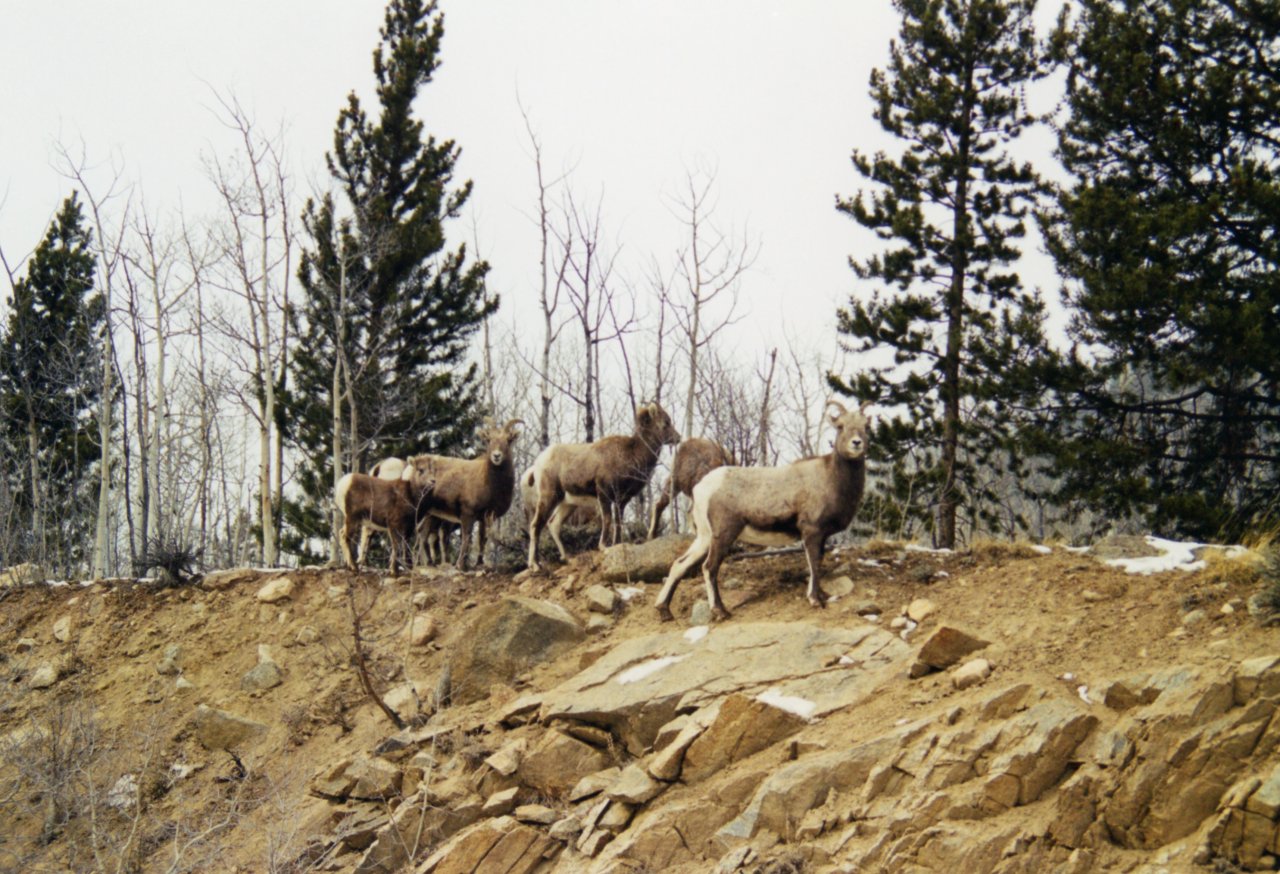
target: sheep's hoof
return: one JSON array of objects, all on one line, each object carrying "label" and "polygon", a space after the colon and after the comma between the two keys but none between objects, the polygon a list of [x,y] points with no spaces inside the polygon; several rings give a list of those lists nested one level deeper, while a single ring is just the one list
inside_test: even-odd
[{"label": "sheep's hoof", "polygon": [[724,621],[731,618],[731,613],[723,606],[712,607],[711,616],[712,620],[717,622]]},{"label": "sheep's hoof", "polygon": [[661,605],[657,605],[657,610],[660,621],[667,622],[673,621],[674,618],[668,605]]},{"label": "sheep's hoof", "polygon": [[819,592],[815,595],[813,595],[808,598],[810,604],[817,608],[826,608],[827,596],[823,592]]}]

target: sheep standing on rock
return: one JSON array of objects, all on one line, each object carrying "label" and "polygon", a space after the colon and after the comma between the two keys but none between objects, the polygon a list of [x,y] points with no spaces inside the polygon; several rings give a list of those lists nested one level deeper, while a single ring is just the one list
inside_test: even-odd
[{"label": "sheep standing on rock", "polygon": [[839,412],[829,417],[837,430],[834,451],[822,456],[803,459],[783,467],[749,468],[721,467],[709,472],[693,490],[692,516],[696,533],[694,542],[673,564],[656,601],[660,618],[671,621],[670,604],[677,584],[692,565],[703,559],[703,574],[713,618],[722,620],[729,616],[718,591],[718,570],[730,547],[739,539],[756,545],[777,546],[802,540],[809,568],[808,601],[815,607],[825,606],[826,596],[818,583],[821,560],[827,538],[847,527],[857,512],[865,487],[868,420],[863,413],[869,402],[853,412],[832,401]]},{"label": "sheep standing on rock", "polygon": [[692,489],[709,472],[719,467],[737,465],[732,453],[716,442],[707,438],[691,437],[681,442],[675,452],[672,463],[671,473],[663,487],[652,509],[646,539],[653,539],[656,535],[662,514],[680,493],[692,497]]},{"label": "sheep standing on rock", "polygon": [[[414,456],[409,459],[411,464],[419,458],[431,458],[436,468],[436,482],[426,507],[428,514],[435,519],[458,524],[462,530],[456,567],[466,570],[473,524],[479,522],[478,547],[479,560],[483,563],[488,523],[504,515],[510,507],[515,489],[515,474],[511,447],[520,434],[515,426],[524,424],[521,419],[512,419],[500,428],[490,419],[486,419],[486,426],[480,433],[485,445],[484,455],[475,459],[467,460],[438,456]],[[439,534],[441,555],[443,551],[444,526],[431,522],[426,528],[428,543],[432,533]]]},{"label": "sheep standing on rock", "polygon": [[538,540],[544,527],[549,527],[562,561],[567,561],[567,554],[560,537],[560,529],[571,505],[598,504],[602,522],[600,548],[618,542],[625,505],[646,486],[664,445],[676,445],[680,438],[667,413],[657,402],[639,406],[636,412],[634,433],[630,436],[611,435],[589,444],[554,444],[543,450],[526,476],[526,483],[536,500],[529,527],[530,542],[527,567],[538,571],[537,552]]},{"label": "sheep standing on rock", "polygon": [[[335,504],[344,516],[340,537],[346,563],[350,569],[357,570],[364,561],[370,530],[386,531],[390,541],[390,573],[397,574],[402,550],[406,553],[416,530],[422,509],[435,483],[435,466],[426,458],[403,466],[400,479],[390,480],[358,473],[348,473],[339,480],[335,493]],[[356,526],[360,527],[361,537],[356,559],[351,558],[351,540]]]}]

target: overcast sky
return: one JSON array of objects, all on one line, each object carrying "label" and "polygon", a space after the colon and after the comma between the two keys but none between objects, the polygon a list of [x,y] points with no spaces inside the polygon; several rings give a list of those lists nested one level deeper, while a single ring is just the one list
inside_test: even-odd
[{"label": "overcast sky", "polygon": [[[572,185],[585,200],[602,196],[606,236],[621,249],[619,266],[637,279],[652,257],[668,262],[681,237],[670,205],[689,168],[717,168],[717,222],[750,233],[761,245],[760,256],[743,282],[741,342],[765,347],[791,336],[834,347],[833,312],[856,287],[846,258],[867,251],[868,239],[852,221],[834,212],[834,199],[861,186],[848,160],[852,148],[873,150],[887,143],[871,115],[867,79],[873,67],[883,67],[900,20],[885,0],[441,0],[447,23],[440,69],[418,105],[430,134],[456,140],[463,150],[458,176],[476,183],[468,217],[451,239],[477,239],[493,268],[489,285],[503,295],[505,320],[533,305],[538,270],[534,170],[519,105],[528,110],[550,171],[569,170]],[[189,215],[213,210],[212,191],[201,168],[201,153],[231,153],[235,141],[216,119],[213,93],[234,94],[264,130],[283,126],[292,176],[300,193],[324,184],[323,159],[345,94],[354,89],[372,106],[371,56],[382,20],[382,0],[223,0],[211,4],[172,0],[61,0],[45,3],[8,3],[0,36],[0,74],[6,84],[0,139],[0,244],[11,263],[30,252],[71,184],[57,172],[57,143],[87,155],[104,187],[113,161],[161,215],[181,205]],[[1036,285],[1052,281],[1043,263],[1024,275]]]}]

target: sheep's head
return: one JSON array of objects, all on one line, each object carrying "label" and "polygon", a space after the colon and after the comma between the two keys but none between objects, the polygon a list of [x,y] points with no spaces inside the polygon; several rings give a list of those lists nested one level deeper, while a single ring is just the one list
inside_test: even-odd
[{"label": "sheep's head", "polygon": [[636,410],[636,434],[645,438],[647,445],[675,445],[679,443],[681,435],[674,427],[668,414],[658,402],[643,404]]},{"label": "sheep's head", "polygon": [[865,413],[866,408],[870,405],[871,401],[865,401],[856,410],[848,410],[838,401],[830,401],[827,406],[836,408],[837,412],[830,415],[830,420],[837,430],[834,447],[837,454],[849,460],[855,460],[864,457],[868,446],[868,433],[869,421]]},{"label": "sheep's head", "polygon": [[430,455],[417,455],[408,458],[400,478],[409,481],[413,490],[420,494],[425,494],[434,488],[437,480],[437,471],[434,457]]},{"label": "sheep's head", "polygon": [[490,464],[496,467],[500,467],[512,458],[511,447],[520,434],[517,426],[525,424],[519,419],[511,419],[504,426],[498,427],[494,424],[492,419],[486,418],[485,422],[486,426],[479,434],[485,445],[485,454]]}]

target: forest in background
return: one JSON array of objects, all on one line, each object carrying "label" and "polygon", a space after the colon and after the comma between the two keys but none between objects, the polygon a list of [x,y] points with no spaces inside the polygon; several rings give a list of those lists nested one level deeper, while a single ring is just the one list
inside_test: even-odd
[{"label": "forest in background", "polygon": [[[325,191],[298,192],[282,159],[282,138],[223,93],[215,110],[240,142],[233,152],[205,156],[205,176],[222,208],[202,217],[151,202],[120,178],[104,190],[89,184],[84,150],[59,151],[70,193],[31,255],[4,265],[8,281],[0,346],[0,567],[31,563],[52,574],[104,576],[144,572],[158,554],[191,551],[207,566],[325,562],[333,556],[331,494],[339,475],[411,451],[468,455],[482,417],[525,420],[517,458],[526,465],[543,445],[628,431],[638,403],[660,401],[684,436],[714,437],[746,464],[772,464],[827,450],[822,411],[830,397],[876,401],[870,489],[858,530],[958,547],[980,536],[1070,538],[1114,526],[1225,540],[1274,529],[1280,500],[1280,287],[1277,272],[1280,3],[1227,0],[1072,2],[1050,33],[1034,31],[1034,0],[895,0],[902,24],[887,66],[870,77],[876,122],[900,148],[853,155],[849,185],[835,207],[879,240],[876,251],[850,251],[850,300],[833,314],[839,348],[733,349],[728,328],[745,315],[736,292],[761,243],[717,209],[715,169],[690,168],[671,211],[686,243],[636,272],[619,262],[603,199],[585,196],[579,179],[555,174],[527,115],[533,217],[540,229],[540,260],[520,267],[540,276],[537,323],[510,325],[463,217],[472,182],[453,178],[459,144],[435,138],[418,102],[446,48],[443,14],[434,1],[390,0],[374,59],[375,104],[351,97],[338,111]],[[1041,240],[1055,260],[1069,322],[1066,339],[1046,335],[1045,302],[1019,278],[1020,255]],[[1036,167],[1016,158],[1019,137],[1040,124],[1057,134],[1056,167]],[[1052,75],[1063,79],[1063,98],[1048,117],[1030,112],[1025,90]],[[505,520],[505,537],[521,539],[519,506]]]}]

